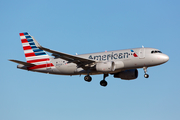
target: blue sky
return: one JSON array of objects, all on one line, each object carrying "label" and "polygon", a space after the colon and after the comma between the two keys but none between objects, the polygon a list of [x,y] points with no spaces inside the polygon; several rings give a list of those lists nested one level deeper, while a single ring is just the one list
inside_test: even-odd
[{"label": "blue sky", "polygon": [[[0,81],[0,120],[37,120],[41,119],[46,120],[85,120],[101,119],[106,120],[112,119],[116,120],[120,119],[125,120],[179,120],[180,116],[180,97],[179,93],[180,89],[179,68],[179,52],[178,52],[180,41],[180,1],[176,0],[165,0],[161,1],[153,0],[149,1],[139,0],[75,0],[33,0],[29,1],[19,0],[15,1],[11,0],[8,1],[0,0],[0,23],[1,43],[0,52],[1,56]],[[170,57],[170,60],[165,64],[148,69],[149,78],[145,80],[143,70],[139,68],[139,76],[136,80],[130,81],[125,81],[120,79],[116,79],[111,76],[107,77],[108,86],[104,88],[99,85],[100,80],[102,80],[102,75],[94,75],[91,83],[88,83],[83,80],[83,76],[60,76],[37,73],[20,70],[16,68],[16,64],[8,61],[8,59],[15,59],[25,61],[25,58],[19,36],[19,32],[27,32],[36,38],[43,46],[59,51],[71,54],[80,54],[113,50],[141,47],[141,46],[157,48]]]}]

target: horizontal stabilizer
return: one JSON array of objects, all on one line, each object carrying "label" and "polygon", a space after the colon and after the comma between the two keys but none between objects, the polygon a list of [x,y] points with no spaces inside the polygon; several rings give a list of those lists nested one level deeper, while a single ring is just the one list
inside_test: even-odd
[{"label": "horizontal stabilizer", "polygon": [[8,60],[19,64],[20,64],[31,67],[32,66],[37,66],[34,64],[25,62],[17,60],[10,60],[12,59]]}]

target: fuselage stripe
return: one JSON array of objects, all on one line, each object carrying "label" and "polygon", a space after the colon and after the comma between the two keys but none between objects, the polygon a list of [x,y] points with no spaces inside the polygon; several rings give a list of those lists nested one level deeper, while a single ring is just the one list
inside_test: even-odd
[{"label": "fuselage stripe", "polygon": [[44,58],[46,59],[38,59],[26,61],[29,63],[32,63],[45,61],[50,61],[50,59],[48,58]]},{"label": "fuselage stripe", "polygon": [[26,58],[27,61],[38,59],[43,59],[48,58],[50,57],[46,54],[47,55],[35,56]]},{"label": "fuselage stripe", "polygon": [[55,66],[51,63],[46,64],[38,65],[31,67],[29,67],[28,70],[38,69],[41,68],[51,67]]}]

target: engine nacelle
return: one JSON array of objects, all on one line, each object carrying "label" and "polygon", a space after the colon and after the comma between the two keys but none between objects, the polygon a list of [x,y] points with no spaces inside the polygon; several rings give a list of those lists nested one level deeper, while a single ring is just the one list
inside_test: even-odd
[{"label": "engine nacelle", "polygon": [[117,73],[115,73],[114,76],[116,78],[120,78],[124,80],[132,80],[137,78],[138,76],[138,70],[136,69],[131,69],[129,70],[124,71]]},{"label": "engine nacelle", "polygon": [[108,62],[101,62],[96,64],[96,70],[100,72],[110,72],[115,70],[115,63],[112,61]]},{"label": "engine nacelle", "polygon": [[124,67],[124,63],[121,61],[115,61],[115,68],[116,70],[121,69],[125,68]]}]

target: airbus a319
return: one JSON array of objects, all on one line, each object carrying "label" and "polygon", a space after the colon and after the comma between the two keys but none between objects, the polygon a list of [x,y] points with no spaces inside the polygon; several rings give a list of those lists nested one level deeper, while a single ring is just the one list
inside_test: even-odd
[{"label": "airbus a319", "polygon": [[[26,32],[19,34],[21,39],[22,44],[26,59],[26,62],[21,61],[17,60],[9,60],[11,61],[20,64],[16,67],[25,70],[38,72],[51,74],[62,75],[85,75],[84,80],[88,82],[90,82],[92,79],[91,75],[102,74],[103,74],[103,80],[100,81],[100,85],[105,87],[106,85],[107,87],[107,81],[104,79],[110,74],[114,76],[114,78],[120,78],[124,80],[132,80],[137,78],[138,76],[138,70],[136,69],[143,68],[145,74],[144,75],[145,78],[148,78],[149,76],[147,73],[147,68],[159,65],[165,63],[169,60],[169,57],[165,54],[163,54],[160,50],[153,48],[143,48],[145,47],[139,48],[127,49],[123,50],[109,51],[94,53],[89,54],[73,55],[68,54],[56,51],[46,48],[42,46],[35,40],[33,36]],[[45,51],[52,53],[52,56],[49,56]]]}]

